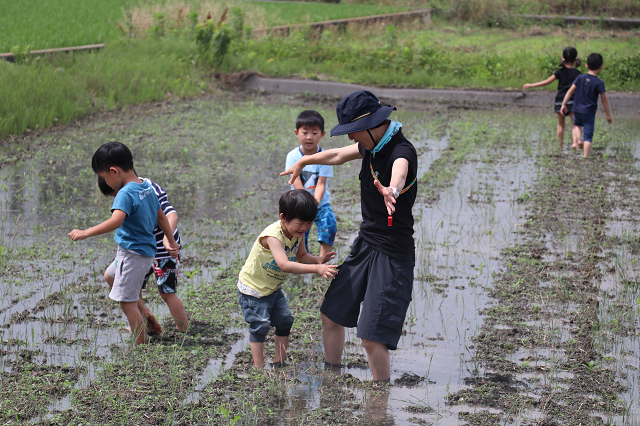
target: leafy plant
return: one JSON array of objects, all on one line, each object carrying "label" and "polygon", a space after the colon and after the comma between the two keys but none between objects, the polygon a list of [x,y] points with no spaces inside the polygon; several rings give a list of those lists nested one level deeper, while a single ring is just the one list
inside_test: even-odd
[{"label": "leafy plant", "polygon": [[14,63],[19,64],[25,64],[29,59],[30,46],[29,45],[23,46],[17,45],[12,48],[12,52],[14,56]]}]

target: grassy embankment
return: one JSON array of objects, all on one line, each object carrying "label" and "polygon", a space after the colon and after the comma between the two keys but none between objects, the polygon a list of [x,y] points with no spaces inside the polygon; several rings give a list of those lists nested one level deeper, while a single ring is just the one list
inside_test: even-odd
[{"label": "grassy embankment", "polygon": [[[367,9],[354,5],[332,5],[268,4],[268,9],[243,3],[235,21],[228,17],[226,28],[237,26],[225,57],[212,57],[212,53],[198,48],[195,40],[198,30],[193,25],[195,17],[189,9],[170,4],[161,9],[156,6],[129,9],[130,20],[121,13],[123,31],[134,33],[135,39],[119,39],[116,23],[105,11],[103,21],[109,21],[112,36],[105,49],[95,53],[26,59],[22,64],[0,63],[0,97],[5,100],[0,106],[0,138],[67,122],[84,115],[144,102],[199,96],[218,87],[211,77],[213,71],[232,72],[250,69],[270,76],[324,79],[383,86],[428,87],[456,87],[518,89],[525,82],[537,81],[548,77],[556,68],[563,46],[575,45],[583,58],[591,51],[599,51],[605,55],[605,68],[601,75],[609,90],[640,91],[640,45],[637,31],[617,31],[613,39],[611,31],[600,30],[595,26],[569,28],[528,26],[524,23],[510,20],[508,29],[491,28],[460,21],[435,21],[428,25],[423,23],[401,27],[352,28],[343,33],[326,31],[320,35],[306,31],[296,32],[287,37],[246,37],[249,29],[276,23],[295,22],[352,16],[359,10],[362,14],[390,11],[379,7]],[[201,8],[196,12],[199,25],[212,10],[212,26],[223,13],[222,3],[212,3],[211,9]],[[101,41],[88,35],[81,43]]]},{"label": "grassy embankment", "polygon": [[509,0],[459,0],[455,2],[443,0],[346,0],[347,3],[364,5],[377,4],[392,4],[397,6],[418,7],[431,7],[453,17],[460,19],[471,19],[488,22],[489,19],[510,14],[545,14],[602,17],[631,18],[640,17],[640,3],[634,0],[591,0],[582,2],[571,0],[524,0],[516,2]]},{"label": "grassy embankment", "polygon": [[[142,27],[150,23],[157,12],[175,16],[179,10],[182,6],[184,19],[188,19],[189,11],[197,12],[203,19],[209,12],[216,20],[226,6],[233,7],[241,3],[235,0],[184,1],[142,0],[125,1],[119,0],[89,1],[77,0],[25,0],[18,2],[1,2],[0,7],[0,26],[3,30],[3,36],[0,40],[0,52],[10,52],[15,46],[28,47],[32,50],[54,48],[100,43],[119,39],[123,34],[121,27],[128,29],[130,24]],[[403,6],[324,4],[313,3],[303,4],[289,4],[281,2],[241,2],[242,6],[246,11],[249,19],[248,25],[254,28],[338,19],[387,13],[406,10]]]}]

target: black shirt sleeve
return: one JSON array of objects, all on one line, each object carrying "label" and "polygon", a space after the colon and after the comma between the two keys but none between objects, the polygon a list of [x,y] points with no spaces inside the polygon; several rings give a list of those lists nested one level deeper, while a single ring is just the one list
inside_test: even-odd
[{"label": "black shirt sleeve", "polygon": [[410,144],[402,142],[397,145],[394,149],[391,156],[392,162],[400,158],[403,158],[407,160],[409,164],[409,169],[405,185],[410,184],[417,175],[417,155],[414,147]]}]

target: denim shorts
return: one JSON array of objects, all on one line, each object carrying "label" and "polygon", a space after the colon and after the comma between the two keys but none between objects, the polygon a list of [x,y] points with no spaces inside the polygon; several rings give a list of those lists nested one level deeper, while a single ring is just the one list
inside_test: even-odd
[{"label": "denim shorts", "polygon": [[[357,337],[385,344],[388,349],[395,350],[400,339],[407,310],[412,297],[414,263],[409,259],[405,260],[392,257],[373,249],[363,238],[357,237],[353,244],[351,253],[340,267],[338,274],[331,283],[320,310],[326,316],[334,322],[345,327],[357,327]],[[362,313],[360,311],[362,301]]]},{"label": "denim shorts", "polygon": [[173,258],[166,258],[164,259],[157,259],[151,269],[145,275],[142,288],[145,289],[151,275],[155,273],[159,293],[164,294],[176,293],[177,289],[178,269],[178,264]]},{"label": "denim shorts", "polygon": [[267,334],[271,326],[275,326],[275,332],[276,336],[289,336],[294,320],[283,292],[280,289],[270,295],[259,298],[244,294],[238,291],[239,302],[245,319],[249,324],[250,342],[264,342]]},{"label": "denim shorts", "polygon": [[582,138],[584,142],[592,142],[594,131],[595,118],[595,114],[586,114],[574,112],[574,125],[578,127],[583,127],[583,138]]},{"label": "denim shorts", "polygon": [[[337,229],[337,225],[335,215],[329,202],[318,207],[318,211],[314,222],[317,228],[318,242],[328,244],[329,246],[333,246]],[[305,246],[308,252],[308,239],[309,231],[307,231],[305,235]]]}]

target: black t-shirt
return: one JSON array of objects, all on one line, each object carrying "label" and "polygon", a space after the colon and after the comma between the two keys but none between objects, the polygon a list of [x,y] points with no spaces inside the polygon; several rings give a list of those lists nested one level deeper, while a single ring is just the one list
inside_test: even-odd
[{"label": "black t-shirt", "polygon": [[[553,76],[554,75],[558,81],[558,90],[555,101],[558,102],[562,102],[567,92],[576,78],[582,73],[578,70],[574,68],[568,68],[563,66],[554,72]],[[570,99],[573,100],[573,97]]]},{"label": "black t-shirt", "polygon": [[[415,148],[403,135],[400,129],[384,147],[372,158],[371,153],[358,142],[358,149],[363,157],[362,166],[359,177],[361,181],[361,209],[363,220],[360,229],[360,236],[365,240],[375,249],[390,256],[401,259],[415,261],[414,237],[412,208],[416,198],[418,182],[414,183],[408,191],[400,195],[396,201],[393,217],[392,226],[388,227],[388,214],[383,197],[375,186],[370,166],[372,163],[373,169],[382,185],[386,187],[390,185],[393,163],[400,158],[405,158],[409,164],[405,187],[409,185],[416,177],[418,163]],[[405,188],[398,188],[399,192]]]}]

